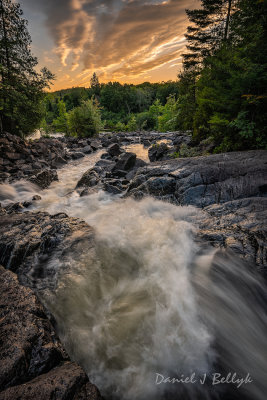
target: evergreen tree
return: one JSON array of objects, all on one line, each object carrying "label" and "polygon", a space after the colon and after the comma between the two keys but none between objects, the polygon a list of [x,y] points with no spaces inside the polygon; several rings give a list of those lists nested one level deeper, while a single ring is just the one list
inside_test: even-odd
[{"label": "evergreen tree", "polygon": [[99,80],[95,72],[94,71],[92,78],[90,79],[91,89],[93,90],[93,94],[96,96],[99,96],[100,94],[101,84],[100,86]]},{"label": "evergreen tree", "polygon": [[214,53],[214,51],[219,49],[222,42],[227,40],[229,35],[230,18],[236,7],[237,0],[201,0],[202,9],[186,10],[189,21],[194,25],[188,26],[186,37],[188,42],[187,49],[189,50],[185,55],[183,53],[185,70],[193,67],[199,67],[205,58]]},{"label": "evergreen tree", "polygon": [[45,67],[39,74],[35,69],[38,60],[32,55],[30,47],[31,39],[27,29],[27,21],[22,17],[23,13],[18,3],[15,3],[10,0],[0,0],[0,132],[7,131],[15,134],[24,135],[34,130],[38,125],[42,117],[42,108],[41,101],[44,95],[43,90],[54,77]]}]

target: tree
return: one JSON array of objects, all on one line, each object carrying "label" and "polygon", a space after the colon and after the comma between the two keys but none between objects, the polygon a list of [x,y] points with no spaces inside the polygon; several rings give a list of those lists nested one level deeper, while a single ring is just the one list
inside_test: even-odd
[{"label": "tree", "polygon": [[32,132],[38,125],[42,117],[43,108],[41,102],[44,96],[43,90],[54,78],[53,74],[44,67],[39,74],[35,69],[37,64],[37,60],[32,54],[30,49],[31,39],[27,29],[27,21],[22,17],[23,13],[18,3],[15,3],[10,0],[0,0],[0,106],[0,132],[9,131],[15,134],[23,135]]},{"label": "tree", "polygon": [[194,24],[188,27],[186,37],[188,42],[187,49],[189,50],[185,55],[183,53],[185,70],[194,67],[200,67],[206,57],[211,55],[220,48],[222,41],[227,41],[229,34],[230,18],[236,7],[237,0],[201,0],[202,9],[186,10],[187,15],[191,23]]},{"label": "tree", "polygon": [[58,114],[59,114],[57,118],[53,120],[52,125],[55,131],[57,132],[66,133],[68,132],[67,115],[66,108],[65,104],[63,100],[60,100],[58,103]]},{"label": "tree", "polygon": [[196,85],[196,99],[197,105],[194,117],[194,136],[198,141],[208,136],[212,136],[217,146],[216,151],[225,151],[242,149],[263,148],[267,147],[267,96],[266,92],[267,82],[267,38],[266,17],[267,7],[266,2],[256,2],[252,0],[240,0],[238,3],[239,11],[233,14],[230,23],[230,40],[222,43],[221,47],[211,56],[207,57]]},{"label": "tree", "polygon": [[99,96],[100,94],[101,84],[100,86],[99,80],[95,72],[94,71],[92,78],[90,80],[91,88],[93,92],[93,93],[95,96]]},{"label": "tree", "polygon": [[99,133],[102,126],[101,119],[100,110],[97,103],[92,100],[83,101],[81,106],[75,108],[68,113],[68,128],[72,135],[80,137],[89,137]]}]

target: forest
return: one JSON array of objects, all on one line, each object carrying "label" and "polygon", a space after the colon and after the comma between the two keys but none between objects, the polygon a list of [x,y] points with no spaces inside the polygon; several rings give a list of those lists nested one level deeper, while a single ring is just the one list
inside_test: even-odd
[{"label": "forest", "polygon": [[32,55],[29,47],[31,40],[26,28],[26,22],[21,16],[22,10],[10,1],[1,2],[1,29],[2,35],[0,44],[1,66],[1,97],[0,101],[1,119],[1,131],[11,131],[23,136],[40,127],[46,132],[63,132],[68,135],[81,136],[90,136],[96,134],[101,130],[118,131],[155,130],[164,132],[177,130],[192,131],[194,140],[198,143],[203,140],[214,140],[216,152],[262,148],[267,146],[266,118],[267,98],[266,92],[267,82],[266,56],[267,52],[267,0],[201,0],[201,8],[186,11],[190,23],[185,34],[187,41],[187,48],[183,56],[183,69],[178,73],[177,81],[169,81],[166,75],[166,81],[160,83],[124,84],[117,82],[101,83],[96,73],[92,76],[89,87],[76,87],[55,92],[44,91],[56,77],[44,67],[40,74],[36,72],[37,59]]}]

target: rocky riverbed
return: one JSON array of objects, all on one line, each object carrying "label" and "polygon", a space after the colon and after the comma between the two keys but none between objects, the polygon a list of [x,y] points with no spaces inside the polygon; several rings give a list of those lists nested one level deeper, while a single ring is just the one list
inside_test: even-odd
[{"label": "rocky riverbed", "polygon": [[[184,252],[185,242],[192,243],[192,259],[183,258],[182,265],[198,264],[199,253],[213,254],[214,249],[224,250],[233,258],[245,260],[247,267],[266,275],[267,257],[266,247],[267,197],[267,151],[252,151],[173,159],[173,154],[190,145],[192,138],[186,133],[175,132],[168,134],[102,134],[98,139],[48,138],[27,142],[8,134],[0,139],[1,186],[0,231],[0,274],[2,292],[1,305],[1,331],[0,352],[1,356],[0,399],[42,399],[53,398],[55,392],[57,399],[101,399],[99,391],[88,379],[84,371],[91,376],[98,369],[94,382],[103,389],[106,398],[111,389],[98,377],[107,373],[113,361],[96,360],[98,352],[89,352],[86,360],[74,350],[70,337],[65,338],[68,327],[68,318],[50,305],[48,299],[62,284],[62,277],[71,275],[75,264],[93,266],[102,265],[103,275],[106,268],[109,279],[120,279],[112,275],[123,258],[133,270],[157,253],[159,248],[165,249],[157,259],[174,250],[175,244],[167,251],[166,245],[170,241],[181,247],[175,257]],[[141,400],[142,395],[128,383],[129,394],[123,384],[118,391],[120,398]],[[150,161],[141,159],[133,152],[127,150],[131,144],[146,146]],[[145,398],[164,398],[164,393],[148,392],[143,383],[139,383]],[[136,248],[126,255],[132,245],[127,235],[135,242],[139,225],[142,232]],[[161,245],[153,235],[158,229],[165,231],[166,243],[162,232]],[[193,392],[179,395],[201,400],[203,394]],[[101,290],[103,299],[111,290],[107,281]],[[120,380],[111,368],[110,375],[119,388]],[[71,356],[71,360],[57,336],[58,331]],[[146,245],[146,250],[139,246],[151,235],[152,242]],[[180,229],[190,232],[184,239],[179,239]],[[176,220],[180,228],[168,237]],[[172,258],[168,259],[165,267],[171,268]],[[99,346],[91,336],[92,346]],[[139,221],[136,227],[131,225],[134,220]],[[238,398],[246,399],[243,391]],[[148,228],[150,223],[153,227],[150,234]],[[87,329],[96,329],[96,324]],[[141,223],[147,219],[147,226]],[[145,251],[142,261],[140,254]],[[127,383],[129,378],[123,375]],[[105,231],[110,232],[107,238]]]}]

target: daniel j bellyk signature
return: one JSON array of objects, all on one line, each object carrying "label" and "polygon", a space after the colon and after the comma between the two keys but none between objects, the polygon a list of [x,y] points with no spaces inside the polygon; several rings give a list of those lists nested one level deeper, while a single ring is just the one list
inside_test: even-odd
[{"label": "daniel j bellyk signature", "polygon": [[234,384],[238,389],[244,384],[252,383],[253,381],[249,373],[244,377],[240,377],[235,373],[229,373],[225,376],[219,373],[213,373],[207,377],[207,374],[203,374],[202,376],[197,376],[196,373],[192,373],[190,376],[186,376],[182,375],[178,378],[165,377],[165,376],[156,372],[156,380],[155,382],[157,385],[166,383],[177,384],[194,384],[199,383],[202,385],[204,385],[208,377],[209,378],[212,385],[225,384]]}]

